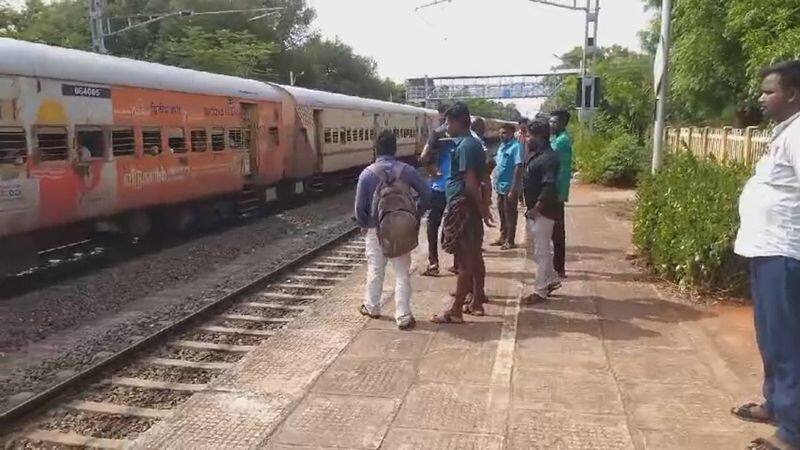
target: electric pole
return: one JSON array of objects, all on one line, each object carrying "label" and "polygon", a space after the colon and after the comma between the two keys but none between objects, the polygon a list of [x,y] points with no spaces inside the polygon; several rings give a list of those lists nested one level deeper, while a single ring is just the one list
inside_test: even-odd
[{"label": "electric pole", "polygon": [[666,113],[669,89],[669,58],[671,38],[671,0],[663,0],[661,14],[661,33],[658,46],[654,68],[654,81],[657,93],[656,117],[653,135],[652,173],[654,173],[661,169],[664,157],[664,136]]}]

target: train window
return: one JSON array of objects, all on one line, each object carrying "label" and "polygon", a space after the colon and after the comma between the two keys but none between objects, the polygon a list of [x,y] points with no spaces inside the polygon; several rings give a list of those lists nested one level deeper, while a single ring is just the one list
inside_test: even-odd
[{"label": "train window", "polygon": [[225,132],[223,128],[212,128],[211,133],[211,143],[212,151],[221,151],[225,150]]},{"label": "train window", "polygon": [[370,140],[374,141],[375,139],[375,131],[374,129],[370,129],[369,132]]},{"label": "train window", "polygon": [[233,128],[228,130],[228,136],[229,144],[230,148],[235,149],[243,149],[247,148],[244,143],[244,136],[242,128]]},{"label": "train window", "polygon": [[105,134],[101,127],[81,126],[76,126],[76,143],[79,159],[99,158],[104,156],[106,144],[105,141]]},{"label": "train window", "polygon": [[270,127],[269,129],[269,133],[270,141],[273,146],[278,147],[280,144],[279,128],[277,127]]},{"label": "train window", "polygon": [[351,128],[347,128],[345,132],[346,134],[345,142],[352,142],[352,130]]},{"label": "train window", "polygon": [[112,151],[114,156],[127,156],[135,154],[135,135],[133,129],[116,129],[112,131]]},{"label": "train window", "polygon": [[332,141],[332,136],[331,129],[329,128],[325,128],[324,131],[324,142],[327,143],[331,143]]},{"label": "train window", "polygon": [[185,132],[183,128],[174,128],[169,131],[168,142],[169,149],[173,153],[183,153],[187,152]]},{"label": "train window", "polygon": [[344,128],[341,128],[339,132],[339,141],[341,144],[345,144],[347,142],[346,139],[346,132]]},{"label": "train window", "polygon": [[203,152],[207,150],[207,134],[205,129],[193,129],[190,133],[192,152]]},{"label": "train window", "polygon": [[142,136],[144,155],[151,156],[156,156],[161,153],[162,141],[162,133],[160,129],[156,128],[144,128],[142,131]]},{"label": "train window", "polygon": [[367,139],[365,138],[366,130],[362,128],[359,131],[359,139],[360,141],[364,141]]},{"label": "train window", "polygon": [[331,138],[332,138],[331,142],[334,143],[339,143],[339,134],[337,130],[331,129]]},{"label": "train window", "polygon": [[42,161],[53,161],[66,160],[68,157],[68,136],[66,128],[62,127],[42,127],[37,129],[36,133],[36,137],[39,154]]},{"label": "train window", "polygon": [[0,128],[0,164],[22,164],[27,158],[27,140],[24,128]]},{"label": "train window", "polygon": [[394,134],[397,138],[399,135],[399,130],[398,128],[394,128],[393,131]]}]

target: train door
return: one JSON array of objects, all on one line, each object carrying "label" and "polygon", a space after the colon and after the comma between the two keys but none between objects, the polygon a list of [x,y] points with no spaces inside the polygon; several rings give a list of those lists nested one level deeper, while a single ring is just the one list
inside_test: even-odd
[{"label": "train door", "polygon": [[[313,148],[316,155],[317,166],[316,167],[315,172],[319,173],[322,172],[323,162],[323,154],[325,150],[325,142],[323,142],[323,137],[325,136],[323,124],[323,110],[319,109],[313,109],[313,126],[315,130],[312,143],[314,147]],[[330,129],[329,134],[330,136]]]},{"label": "train door", "polygon": [[258,113],[256,104],[248,103],[241,103],[243,143],[243,147],[248,154],[243,161],[244,168],[243,173],[248,177],[252,176],[253,172],[258,172],[259,162],[258,139]]}]

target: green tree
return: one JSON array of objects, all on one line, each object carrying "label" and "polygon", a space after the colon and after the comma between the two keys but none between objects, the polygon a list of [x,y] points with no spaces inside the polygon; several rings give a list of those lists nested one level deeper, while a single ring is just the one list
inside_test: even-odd
[{"label": "green tree", "polygon": [[62,0],[47,4],[40,0],[27,0],[25,6],[22,11],[17,11],[7,4],[0,5],[0,36],[58,46],[79,49],[89,49],[91,41],[90,37],[86,3],[72,0]]},{"label": "green tree", "polygon": [[484,99],[470,99],[465,101],[470,110],[471,114],[484,117],[513,121],[517,121],[523,117],[512,102],[506,105],[500,102]]},{"label": "green tree", "polygon": [[211,32],[199,27],[188,27],[183,30],[183,37],[173,37],[161,42],[153,51],[154,59],[170,65],[217,73],[249,78],[264,79],[271,75],[268,60],[270,54],[274,49],[273,44],[260,42],[253,35],[246,31],[238,32],[223,29]]}]

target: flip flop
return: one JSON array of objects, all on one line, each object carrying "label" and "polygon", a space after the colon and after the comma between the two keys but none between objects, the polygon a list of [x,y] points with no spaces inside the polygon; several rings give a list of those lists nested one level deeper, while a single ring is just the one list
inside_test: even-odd
[{"label": "flip flop", "polygon": [[771,438],[758,438],[752,441],[746,448],[748,450],[798,450],[798,447],[785,443],[776,436]]},{"label": "flip flop", "polygon": [[377,314],[370,313],[366,306],[363,303],[359,308],[359,313],[364,316],[367,316],[373,319],[379,319],[381,315]]},{"label": "flip flop", "polygon": [[442,324],[463,324],[464,322],[463,317],[459,315],[458,316],[454,315],[451,311],[447,310],[437,315],[434,315],[431,320],[433,323]]},{"label": "flip flop", "polygon": [[750,402],[739,406],[731,408],[730,412],[737,418],[744,421],[755,423],[774,424],[774,419],[771,418],[767,419],[755,416],[752,413],[752,408],[755,407],[762,406],[759,404],[754,402]]},{"label": "flip flop", "polygon": [[435,267],[431,266],[426,269],[421,275],[421,276],[432,277],[436,277],[439,275],[439,271],[438,267]]},{"label": "flip flop", "polygon": [[463,313],[474,316],[479,317],[485,316],[485,312],[483,308],[481,307],[475,307],[469,304],[467,304],[463,306]]}]

